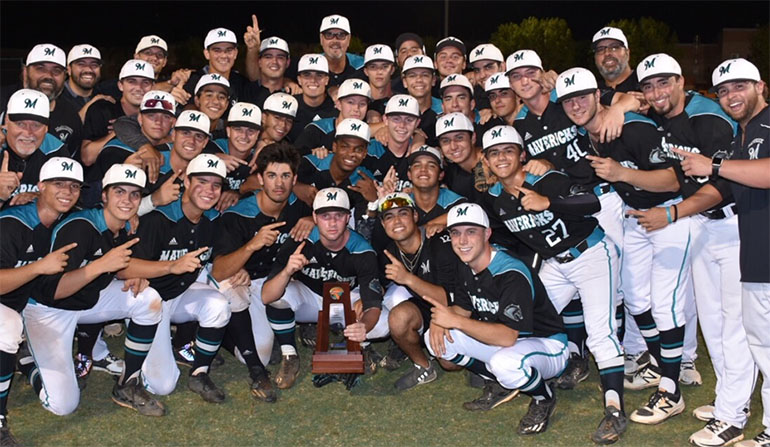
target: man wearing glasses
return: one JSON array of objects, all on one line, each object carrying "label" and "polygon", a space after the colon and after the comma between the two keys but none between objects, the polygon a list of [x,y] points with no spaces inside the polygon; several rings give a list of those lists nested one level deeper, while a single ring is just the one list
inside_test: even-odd
[{"label": "man wearing glasses", "polygon": [[330,76],[329,83],[330,86],[340,86],[344,81],[353,77],[364,79],[360,71],[364,64],[364,58],[359,55],[352,54],[347,52],[350,42],[350,35],[351,31],[349,21],[346,17],[334,14],[323,18],[320,28],[320,42],[323,49],[323,54],[328,62],[329,72]]},{"label": "man wearing glasses", "polygon": [[612,27],[605,27],[594,34],[592,44],[596,66],[601,76],[597,81],[600,89],[609,89],[622,92],[639,91],[638,81],[635,71],[631,69],[629,63],[630,53],[627,40],[622,30]]}]

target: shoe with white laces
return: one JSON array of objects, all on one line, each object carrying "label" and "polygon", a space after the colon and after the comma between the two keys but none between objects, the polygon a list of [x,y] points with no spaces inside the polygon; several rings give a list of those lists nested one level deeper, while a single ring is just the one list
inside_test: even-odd
[{"label": "shoe with white laces", "polygon": [[624,388],[631,390],[640,390],[648,388],[657,387],[661,381],[662,372],[660,368],[650,363],[633,374],[633,376],[626,376],[624,383]]},{"label": "shoe with white laces", "polygon": [[555,396],[550,399],[544,399],[538,400],[533,398],[530,403],[528,410],[524,417],[520,421],[517,432],[522,435],[538,434],[546,431],[548,425],[551,417],[555,410],[556,402]]},{"label": "shoe with white laces", "polygon": [[677,398],[674,394],[658,389],[651,396],[647,404],[636,410],[631,414],[630,419],[637,423],[653,425],[664,421],[669,418],[682,413],[685,407],[684,399],[681,395]]},{"label": "shoe with white laces", "polygon": [[750,440],[746,440],[736,444],[736,447],[770,447],[770,432],[766,431],[760,433],[754,438]]},{"label": "shoe with white laces", "polygon": [[427,384],[435,380],[438,376],[437,371],[433,363],[429,361],[429,364],[427,368],[421,366],[415,363],[413,364],[413,368],[411,368],[400,378],[394,384],[395,388],[400,391],[404,391],[415,387],[419,385]]},{"label": "shoe with white laces", "polygon": [[124,361],[110,353],[103,359],[99,360],[93,360],[92,370],[106,372],[112,375],[119,376],[121,375],[124,367]]},{"label": "shoe with white laces", "polygon": [[694,361],[682,361],[680,368],[679,382],[684,385],[690,385],[695,386],[702,385],[702,378],[700,373],[696,369]]},{"label": "shoe with white laces", "polygon": [[690,436],[689,442],[695,445],[703,447],[711,447],[726,446],[742,440],[744,437],[742,429],[727,422],[721,421],[717,419],[711,419],[704,428]]},{"label": "shoe with white laces", "polygon": [[632,375],[645,366],[650,363],[650,356],[648,351],[644,351],[634,354],[624,354],[624,374],[628,376]]}]

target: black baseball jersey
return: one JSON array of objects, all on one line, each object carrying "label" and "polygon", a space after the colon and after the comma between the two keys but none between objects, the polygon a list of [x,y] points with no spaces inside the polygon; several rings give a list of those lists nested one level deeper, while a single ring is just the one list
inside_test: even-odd
[{"label": "black baseball jersey", "polygon": [[635,70],[632,70],[630,75],[626,79],[616,86],[614,88],[607,85],[605,80],[601,76],[597,76],[596,78],[598,86],[601,90],[609,90],[613,92],[621,92],[640,91],[638,79]]},{"label": "black baseball jersey", "polygon": [[569,213],[554,210],[550,208],[539,212],[525,210],[522,206],[520,199],[508,193],[499,182],[491,187],[485,196],[482,205],[489,215],[497,216],[513,234],[545,259],[558,255],[579,244],[590,237],[602,238],[603,232],[592,214],[600,210],[599,200],[592,194],[583,192],[582,188],[575,187],[567,176],[556,171],[548,171],[542,177],[527,173],[522,186],[547,197],[552,200],[586,195],[586,205]]},{"label": "black baseball jersey", "polygon": [[[302,94],[294,95],[298,102],[298,110],[291,130],[287,137],[289,141],[295,142],[306,126],[312,122],[322,119],[329,118],[336,118],[340,112],[335,108],[333,100],[327,95],[322,103],[316,107],[312,107],[306,104],[302,98]],[[329,145],[328,149],[332,149]]]},{"label": "black baseball jersey", "polygon": [[476,109],[477,110],[487,109],[491,109],[490,101],[483,85],[475,85],[473,93]]},{"label": "black baseball jersey", "polygon": [[[8,269],[21,267],[39,260],[49,253],[50,241],[52,230],[41,223],[38,215],[36,201],[25,205],[10,207],[0,213],[0,240],[0,269]],[[21,313],[31,295],[37,281],[33,280],[10,292],[0,296],[0,303]]]},{"label": "black baseball jersey", "polygon": [[126,144],[118,138],[113,138],[105,144],[102,150],[99,154],[93,166],[90,168],[88,178],[100,182],[104,175],[112,165],[122,163],[130,156],[136,152],[136,149]]},{"label": "black baseball jersey", "polygon": [[217,235],[213,254],[214,258],[232,253],[247,244],[259,231],[263,226],[282,221],[287,223],[277,229],[280,233],[277,239],[271,246],[267,246],[252,254],[243,267],[249,274],[252,280],[265,277],[269,274],[276,260],[279,250],[290,237],[289,232],[302,217],[310,216],[312,212],[309,206],[300,200],[292,192],[284,208],[276,218],[264,214],[260,209],[257,200],[257,191],[242,199],[235,205],[226,210],[217,221]]},{"label": "black baseball jersey", "polygon": [[[382,182],[390,167],[394,167],[398,176],[395,191],[399,192],[412,187],[412,184],[407,175],[409,169],[408,158],[409,152],[408,147],[403,156],[397,156],[384,145],[372,137],[367,148],[367,154],[362,163],[362,164],[368,171],[372,172],[375,180]],[[413,143],[410,137],[409,146]]]},{"label": "black baseball jersey", "polygon": [[[663,135],[652,120],[644,116],[630,112],[625,114],[625,120],[621,136],[611,142],[592,144],[603,157],[609,157],[617,161],[626,168],[645,170],[665,169],[673,165],[673,160],[666,157],[661,145]],[[666,192],[662,193],[650,192],[637,188],[627,183],[617,182],[612,185],[625,203],[635,209],[650,209],[678,196],[679,192]]]},{"label": "black baseball jersey", "polygon": [[[169,204],[155,209],[149,213],[141,216],[137,234],[141,241],[133,247],[133,257],[153,261],[174,261],[179,259],[189,252],[204,247],[210,248],[198,256],[201,261],[201,268],[205,268],[210,258],[216,237],[214,220],[218,217],[219,213],[213,209],[205,211],[197,223],[191,222],[185,215],[182,209],[182,197]],[[200,273],[200,268],[192,272],[178,275],[171,274],[150,279],[150,284],[160,295],[164,301],[170,300],[185,292],[196,280]]]},{"label": "black baseball jersey", "polygon": [[481,272],[473,272],[471,268],[464,264],[460,264],[454,297],[454,304],[470,312],[473,319],[491,323],[499,323],[517,331],[519,338],[537,337],[546,338],[564,333],[562,319],[557,313],[546,292],[545,288],[537,275],[533,275],[526,265],[503,252],[494,250],[489,266]]},{"label": "black baseball jersey", "polygon": [[[417,253],[405,254],[401,252],[395,242],[391,241],[385,248],[403,264],[409,271],[422,280],[444,288],[451,305],[451,297],[454,292],[458,269],[462,264],[453,251],[451,244],[451,238],[446,230],[427,239],[423,231],[422,236],[422,244]],[[421,296],[410,288],[406,287],[412,295],[412,300],[420,309],[424,315],[430,315],[430,309],[432,305],[423,300]],[[380,268],[384,285],[387,280],[384,275],[385,266],[392,262],[382,251],[379,256]],[[414,267],[409,268],[410,264]]]},{"label": "black baseball jersey", "polygon": [[490,186],[487,180],[487,175],[484,170],[483,161],[480,159],[471,172],[467,172],[458,165],[454,163],[446,163],[443,182],[449,189],[457,194],[467,198],[472,202],[479,203],[483,196]]},{"label": "black baseball jersey", "polygon": [[[740,239],[740,265],[742,282],[770,283],[770,231],[768,231],[768,222],[770,222],[770,189],[752,188],[733,181],[732,186],[733,195],[738,208],[738,215]],[[766,106],[761,112],[749,121],[744,130],[739,128],[731,146],[732,152],[731,159],[742,160],[754,160],[770,158],[770,109]]]},{"label": "black baseball jersey", "polygon": [[[226,184],[224,190],[232,190],[238,192],[241,186],[251,174],[251,167],[247,165],[240,165],[234,170],[227,173]],[[229,138],[222,138],[211,142],[212,145],[217,148],[217,151],[213,153],[214,155],[221,154],[230,154],[229,147]],[[248,162],[252,159],[254,152],[254,148],[244,161]],[[207,153],[211,153],[205,150],[203,151]]]},{"label": "black baseball jersey", "polygon": [[[421,226],[434,219],[444,214],[452,207],[459,204],[467,202],[466,198],[444,187],[439,188],[439,193],[437,201],[433,208],[426,211],[417,206],[416,207],[418,214],[418,220],[417,224]],[[415,196],[412,192],[410,195],[413,200]]]},{"label": "black baseball jersey", "polygon": [[436,135],[436,123],[439,116],[443,114],[443,108],[442,101],[435,97],[431,97],[431,107],[422,112],[420,118],[420,123],[418,127],[421,130],[427,135],[426,144],[435,147],[440,147]]},{"label": "black baseball jersey", "polygon": [[83,125],[83,139],[93,141],[100,139],[108,134],[108,127],[112,124],[109,122],[125,115],[123,108],[120,101],[113,103],[103,99],[95,102],[88,108]]},{"label": "black baseball jersey", "polygon": [[[363,309],[374,308],[381,308],[383,295],[383,290],[379,280],[379,273],[376,253],[365,239],[353,230],[349,230],[349,237],[344,247],[338,251],[331,251],[321,244],[319,231],[316,226],[306,239],[302,252],[309,262],[302,270],[295,273],[293,279],[298,280],[319,296],[323,296],[323,284],[330,281],[337,282],[346,282],[350,284],[351,290],[360,286],[360,293]],[[275,277],[286,265],[289,258],[300,244],[292,239],[288,239],[279,250],[277,260],[272,266],[268,279]]]},{"label": "black baseball jersey", "polygon": [[55,136],[64,143],[67,148],[70,157],[80,161],[80,151],[83,138],[83,131],[82,122],[77,110],[71,103],[64,101],[57,101],[54,109],[50,113],[48,129],[48,133]]},{"label": "black baseball jersey", "polygon": [[328,86],[340,86],[345,80],[353,78],[361,79],[365,81],[367,80],[362,68],[363,69],[365,58],[359,55],[351,53],[346,53],[346,62],[344,70],[340,73],[335,73],[330,70],[329,73],[329,82]]},{"label": "black baseball jersey", "polygon": [[53,299],[58,284],[64,273],[79,269],[99,259],[113,248],[125,243],[130,239],[127,233],[129,226],[128,222],[116,235],[108,228],[104,218],[104,210],[100,208],[92,208],[72,213],[56,226],[52,233],[50,251],[54,251],[75,241],[78,245],[68,252],[69,257],[64,272],[44,277],[40,289],[32,296],[35,300],[51,307],[70,310],[83,310],[92,308],[97,302],[101,291],[107,287],[114,279],[115,273],[103,273],[69,297],[57,300]]},{"label": "black baseball jersey", "polygon": [[[231,69],[228,79],[230,87],[230,104],[241,101],[255,103],[249,96],[254,91],[249,86],[251,81],[234,69]],[[208,65],[192,73],[183,88],[191,95],[187,105],[194,104],[195,88],[201,77],[210,73]]]},{"label": "black baseball jersey", "polygon": [[38,192],[37,184],[39,180],[39,172],[45,162],[54,157],[68,157],[70,156],[64,144],[60,140],[50,134],[46,134],[40,147],[26,158],[19,157],[7,144],[7,142],[0,147],[0,163],[3,162],[4,157],[9,156],[8,167],[9,171],[23,173],[19,186],[14,191],[11,196],[27,192]]},{"label": "black baseball jersey", "polygon": [[364,167],[360,166],[348,177],[338,184],[333,180],[330,170],[331,163],[335,154],[331,153],[327,157],[320,159],[311,154],[303,157],[300,163],[298,171],[298,182],[315,186],[319,190],[329,187],[337,187],[345,190],[349,196],[351,207],[357,211],[357,216],[364,212],[368,202],[359,192],[349,189],[348,186],[356,184],[362,177],[359,170],[372,179],[374,175]]},{"label": "black baseball jersey", "polygon": [[329,117],[314,121],[307,124],[297,137],[293,143],[301,155],[310,154],[312,149],[319,147],[324,147],[331,152],[336,133],[336,118]]},{"label": "black baseball jersey", "polygon": [[721,178],[711,181],[709,177],[697,177],[685,176],[678,161],[681,157],[671,151],[673,147],[691,152],[700,153],[710,158],[719,151],[727,154],[738,124],[730,119],[716,102],[694,92],[687,92],[685,99],[685,107],[683,113],[669,119],[655,113],[651,108],[647,115],[659,126],[663,133],[660,147],[665,156],[673,160],[673,165],[681,188],[680,192],[684,198],[690,197],[704,185],[710,183],[720,191],[723,200],[712,209],[719,209],[733,202],[729,181]]}]

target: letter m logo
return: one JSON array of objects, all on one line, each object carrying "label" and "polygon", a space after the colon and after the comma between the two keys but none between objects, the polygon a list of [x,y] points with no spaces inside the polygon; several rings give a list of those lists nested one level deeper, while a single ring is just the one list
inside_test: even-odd
[{"label": "letter m logo", "polygon": [[496,130],[492,130],[491,134],[492,138],[493,139],[501,137],[502,133],[502,129],[498,129]]},{"label": "letter m logo", "polygon": [[199,120],[201,116],[201,114],[197,114],[191,113],[189,115],[189,121],[192,122],[199,122]]},{"label": "letter m logo", "polygon": [[73,171],[73,166],[74,162],[70,162],[63,161],[61,164],[62,171]]},{"label": "letter m logo", "polygon": [[252,111],[254,110],[246,108],[242,108],[242,115],[243,117],[248,116],[252,116]]},{"label": "letter m logo", "polygon": [[145,63],[135,63],[135,69],[138,70],[145,70]]},{"label": "letter m logo", "polygon": [[45,48],[44,51],[44,55],[49,56],[53,56],[55,52],[55,48]]},{"label": "letter m logo", "polygon": [[353,131],[359,131],[361,126],[361,124],[358,124],[352,123],[350,127],[350,130]]},{"label": "letter m logo", "polygon": [[454,82],[456,79],[457,75],[451,75],[447,77],[447,81],[450,82]]},{"label": "letter m logo", "polygon": [[207,162],[207,167],[212,168],[216,168],[218,165],[219,160],[208,159]]},{"label": "letter m logo", "polygon": [[564,78],[565,83],[565,87],[567,87],[574,86],[575,82],[574,78],[575,76],[575,74],[572,75],[572,76]]},{"label": "letter m logo", "polygon": [[379,46],[373,49],[373,53],[376,54],[381,54],[383,50],[383,47]]},{"label": "letter m logo", "polygon": [[422,63],[423,61],[423,56],[415,56],[413,59],[415,63]]},{"label": "letter m logo", "polygon": [[644,63],[644,69],[647,70],[654,68],[656,57],[649,60],[646,60]]},{"label": "letter m logo", "polygon": [[224,30],[219,30],[217,33],[218,37],[222,37],[226,36],[226,31]]},{"label": "letter m logo", "polygon": [[270,39],[269,42],[270,45],[274,45],[278,44],[278,40],[274,38],[272,39]]},{"label": "letter m logo", "polygon": [[309,58],[309,62],[310,64],[314,64],[318,63],[318,57],[311,57]]},{"label": "letter m logo", "polygon": [[600,31],[600,35],[603,36],[609,35],[610,31],[610,28],[605,28]]},{"label": "letter m logo", "polygon": [[83,54],[92,54],[92,48],[83,48],[82,51]]},{"label": "letter m logo", "polygon": [[500,75],[496,75],[490,78],[490,84],[492,85],[497,83]]},{"label": "letter m logo", "polygon": [[353,82],[353,88],[356,89],[362,89],[363,83],[361,82]]},{"label": "letter m logo", "polygon": [[337,194],[339,194],[335,191],[334,193],[328,192],[326,195],[327,202],[328,201],[332,201],[337,200]]},{"label": "letter m logo", "polygon": [[136,178],[137,172],[134,168],[134,170],[130,169],[126,169],[124,172],[126,178]]},{"label": "letter m logo", "polygon": [[468,208],[470,207],[467,206],[463,207],[457,208],[456,215],[456,217],[465,216],[467,216]]},{"label": "letter m logo", "polygon": [[408,106],[408,99],[399,99],[398,104],[399,107],[404,107]]},{"label": "letter m logo", "polygon": [[453,123],[454,121],[454,116],[452,119],[448,120],[444,120],[444,124],[443,122],[444,128],[446,128],[450,127],[454,125]]},{"label": "letter m logo", "polygon": [[483,46],[482,48],[477,49],[475,52],[475,56],[481,56],[483,54],[484,50]]},{"label": "letter m logo", "polygon": [[160,43],[159,42],[159,39],[157,38],[151,38],[151,43],[156,44]]},{"label": "letter m logo", "polygon": [[211,79],[215,81],[219,81],[221,77],[220,75],[216,74],[211,74]]},{"label": "letter m logo", "polygon": [[30,108],[35,108],[38,100],[37,97],[34,101],[28,98],[24,101],[25,106],[24,107],[25,109]]},{"label": "letter m logo", "polygon": [[291,108],[291,104],[287,101],[283,101],[282,104],[282,109],[289,109]]},{"label": "letter m logo", "polygon": [[524,53],[523,51],[515,54],[514,55],[514,60],[515,62],[524,60],[523,59]]},{"label": "letter m logo", "polygon": [[338,24],[339,20],[339,18],[331,18],[330,20],[330,24],[335,25],[333,24]]},{"label": "letter m logo", "polygon": [[729,63],[725,66],[719,67],[719,75],[722,76],[729,73],[730,67],[731,67],[731,63]]}]

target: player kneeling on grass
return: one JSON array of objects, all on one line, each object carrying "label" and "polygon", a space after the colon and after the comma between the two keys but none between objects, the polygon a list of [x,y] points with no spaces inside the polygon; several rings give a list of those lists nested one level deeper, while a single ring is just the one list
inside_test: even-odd
[{"label": "player kneeling on grass", "polygon": [[141,370],[148,389],[157,394],[166,395],[174,390],[179,374],[171,349],[170,324],[179,324],[194,320],[199,322],[195,343],[196,348],[188,387],[209,403],[222,403],[226,395],[211,380],[208,374],[209,367],[221,343],[230,314],[228,301],[215,287],[202,281],[205,265],[209,258],[215,237],[214,220],[218,214],[213,208],[219,200],[226,175],[225,163],[214,155],[202,154],[192,159],[187,167],[184,183],[184,192],[180,198],[141,217],[137,234],[142,241],[135,247],[135,254],[122,274],[147,278],[163,299],[163,316],[158,329],[158,339],[149,352]]},{"label": "player kneeling on grass", "polygon": [[112,392],[112,400],[119,405],[135,409],[142,415],[159,416],[165,414],[165,407],[149,395],[142,385],[140,378],[140,369],[153,341],[157,326],[161,319],[161,299],[157,292],[143,279],[114,280],[115,274],[127,266],[138,238],[129,239],[127,222],[136,215],[146,181],[145,173],[132,165],[115,164],[107,172],[102,181],[104,189],[102,193],[103,208],[86,209],[69,215],[54,229],[51,239],[51,251],[78,244],[68,251],[67,264],[63,272],[46,276],[24,310],[24,318],[29,348],[35,362],[24,370],[46,409],[58,415],[73,413],[78,406],[80,395],[72,360],[72,343],[76,325],[80,323],[91,324],[119,319],[130,318],[125,343],[125,367]]},{"label": "player kneeling on grass", "polygon": [[460,265],[457,275],[453,306],[448,306],[437,299],[425,295],[424,299],[433,305],[431,327],[425,334],[425,342],[432,354],[444,362],[460,365],[485,378],[495,381],[508,392],[506,398],[498,403],[513,399],[520,391],[532,397],[528,412],[519,423],[518,434],[537,434],[545,431],[556,404],[556,397],[546,381],[559,375],[566,368],[569,352],[562,322],[539,279],[520,261],[493,247],[489,242],[491,232],[487,215],[478,204],[460,204],[449,210],[448,225],[453,250],[465,265]]},{"label": "player kneeling on grass", "polygon": [[[313,202],[313,218],[317,226],[302,243],[287,239],[278,253],[276,261],[262,288],[262,300],[266,307],[268,320],[281,346],[282,362],[275,380],[277,387],[281,389],[290,388],[296,380],[300,367],[295,338],[295,321],[316,322],[322,306],[323,283],[329,281],[350,283],[351,291],[350,298],[358,321],[344,328],[343,336],[355,342],[364,343],[365,368],[372,373],[377,366],[373,364],[372,347],[365,340],[388,336],[387,313],[382,307],[383,291],[379,281],[376,254],[368,242],[359,234],[348,228],[350,216],[350,203],[346,192],[338,188],[324,188],[317,193]],[[355,382],[347,382],[349,389]],[[315,382],[320,386],[328,382]]]},{"label": "player kneeling on grass", "polygon": [[[64,270],[68,257],[67,252],[76,246],[76,242],[49,253],[51,230],[60,217],[70,211],[78,200],[83,179],[83,169],[79,163],[69,158],[54,157],[44,163],[40,171],[38,184],[39,196],[35,202],[10,208],[0,213],[0,234],[9,235],[0,239],[0,319],[3,323],[0,332],[0,391],[0,435],[0,446],[15,446],[19,444],[10,432],[7,421],[7,404],[19,347],[22,340],[23,322],[21,314],[36,283],[35,279],[42,275],[59,273]],[[20,359],[26,365],[34,366],[33,359],[22,355]]]},{"label": "player kneeling on grass", "polygon": [[421,296],[431,296],[446,306],[449,294],[454,290],[454,280],[459,263],[451,248],[449,236],[444,232],[427,239],[424,229],[417,226],[418,215],[414,201],[405,193],[395,193],[384,197],[379,204],[380,217],[386,234],[392,241],[384,251],[380,258],[386,278],[392,282],[384,296],[383,305],[389,311],[388,324],[393,340],[415,365],[394,384],[401,391],[431,382],[437,378],[437,369],[422,350],[420,336],[430,323],[430,305]]}]

